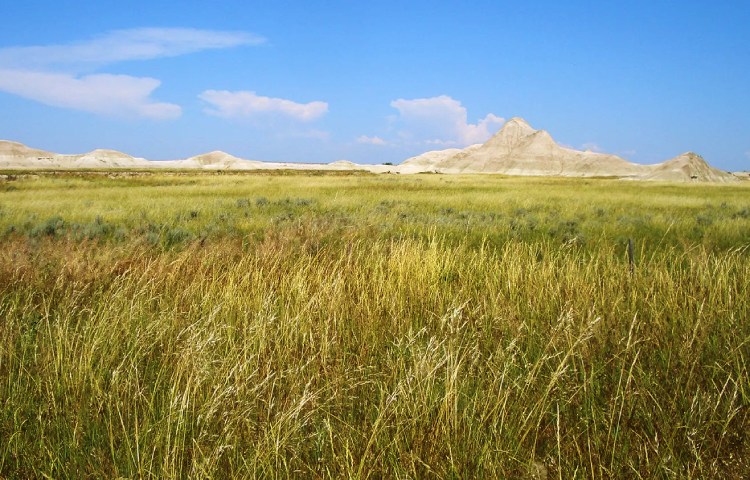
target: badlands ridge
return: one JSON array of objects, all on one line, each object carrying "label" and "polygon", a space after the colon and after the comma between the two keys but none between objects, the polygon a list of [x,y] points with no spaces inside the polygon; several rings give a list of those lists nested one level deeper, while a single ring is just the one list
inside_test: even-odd
[{"label": "badlands ridge", "polygon": [[633,163],[614,155],[570,149],[558,145],[547,131],[534,129],[521,118],[512,118],[486,143],[461,149],[451,149],[429,152],[407,159],[399,165],[361,165],[346,161],[338,161],[327,164],[277,163],[241,159],[220,151],[211,152],[182,160],[152,161],[111,150],[97,150],[81,155],[64,155],[31,148],[16,142],[0,141],[0,169],[173,169],[240,170],[285,169],[304,170],[364,170],[377,173],[496,173],[510,175],[584,177],[602,176],[629,179],[672,181],[732,182],[739,180],[737,176],[712,167],[699,155],[689,152],[655,165],[645,165]]}]

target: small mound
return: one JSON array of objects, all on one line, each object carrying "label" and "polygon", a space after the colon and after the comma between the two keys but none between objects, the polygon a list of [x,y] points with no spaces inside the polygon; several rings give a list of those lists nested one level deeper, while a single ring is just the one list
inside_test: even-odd
[{"label": "small mound", "polygon": [[686,152],[674,158],[653,166],[653,172],[645,178],[652,180],[674,181],[683,182],[689,181],[706,182],[733,182],[737,180],[735,176],[731,174],[712,167],[707,163],[703,157],[693,152]]},{"label": "small mound", "polygon": [[240,159],[222,151],[214,151],[188,158],[187,161],[201,166],[212,165],[225,165],[227,166],[232,163],[241,160]]},{"label": "small mound", "polygon": [[194,168],[217,169],[248,170],[263,168],[264,163],[259,161],[245,160],[222,151],[213,151],[211,152],[189,158],[185,160],[178,161],[180,168]]},{"label": "small mound", "polygon": [[85,156],[89,156],[95,158],[109,159],[128,160],[135,159],[132,156],[122,152],[114,150],[102,149],[96,149],[84,155]]},{"label": "small mound", "polygon": [[328,165],[332,167],[341,168],[354,168],[358,166],[358,165],[353,162],[346,160],[339,160],[329,163]]}]

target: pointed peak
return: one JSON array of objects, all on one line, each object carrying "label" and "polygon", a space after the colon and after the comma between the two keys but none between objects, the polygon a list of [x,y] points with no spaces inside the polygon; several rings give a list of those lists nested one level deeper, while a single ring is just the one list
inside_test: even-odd
[{"label": "pointed peak", "polygon": [[503,146],[503,148],[510,148],[518,144],[525,141],[541,131],[536,130],[529,125],[525,120],[519,117],[513,117],[507,121],[502,127],[486,144],[497,146]]},{"label": "pointed peak", "polygon": [[532,134],[537,131],[532,127],[523,118],[519,117],[511,117],[503,126],[500,131],[514,132],[516,136],[521,135],[523,136]]},{"label": "pointed peak", "polygon": [[515,116],[517,117],[513,117],[508,120],[507,119],[506,125],[509,124],[515,124],[521,126],[525,126],[531,128],[532,128],[528,122],[524,119],[521,117]]}]

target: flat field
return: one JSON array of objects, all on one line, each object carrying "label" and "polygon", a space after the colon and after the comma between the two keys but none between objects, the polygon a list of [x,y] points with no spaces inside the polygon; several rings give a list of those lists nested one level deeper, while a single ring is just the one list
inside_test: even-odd
[{"label": "flat field", "polygon": [[656,184],[602,179],[515,178],[492,176],[325,174],[279,172],[236,174],[106,172],[30,174],[0,178],[0,478],[138,478],[750,478],[750,186]]}]

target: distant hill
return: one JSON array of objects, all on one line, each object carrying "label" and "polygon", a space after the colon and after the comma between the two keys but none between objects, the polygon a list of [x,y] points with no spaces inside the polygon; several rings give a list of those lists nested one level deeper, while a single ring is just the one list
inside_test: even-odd
[{"label": "distant hill", "polygon": [[737,180],[735,176],[709,166],[702,157],[693,153],[687,153],[657,165],[644,165],[633,163],[615,155],[570,149],[557,144],[548,132],[534,129],[522,118],[515,117],[507,121],[495,135],[482,145],[473,145],[463,149],[453,149],[429,152],[406,160],[400,165],[407,171],[433,171],[443,173],[496,173],[512,175],[589,177],[600,176],[651,180],[728,182]]},{"label": "distant hill", "polygon": [[659,164],[651,166],[652,172],[645,178],[656,180],[679,181],[693,180],[715,182],[723,182],[736,180],[735,176],[712,167],[706,162],[704,158],[697,154],[692,152],[688,152]]},{"label": "distant hill", "polygon": [[51,157],[55,155],[53,153],[41,150],[31,148],[23,144],[17,142],[0,140],[0,157],[17,157],[21,158],[44,157]]},{"label": "distant hill", "polygon": [[750,178],[747,173],[731,174],[712,167],[698,154],[688,152],[656,165],[643,165],[630,162],[615,155],[571,149],[558,145],[547,131],[534,129],[523,119],[516,117],[507,121],[499,131],[485,143],[472,145],[462,149],[457,148],[427,152],[404,161],[399,165],[362,165],[343,160],[325,164],[282,162],[269,162],[242,159],[221,151],[215,151],[180,160],[154,161],[134,157],[118,151],[98,149],[85,154],[65,155],[32,148],[17,142],[0,141],[0,169],[108,169],[113,168],[152,169],[253,170],[263,169],[318,170],[363,170],[376,173],[418,173],[422,172],[453,173],[496,173],[510,175],[588,177],[601,176],[628,179],[682,182],[734,182]]},{"label": "distant hill", "polygon": [[153,163],[141,158],[135,158],[119,151],[98,149],[88,153],[75,155],[65,155],[32,148],[17,142],[5,141],[0,141],[0,168],[21,169],[29,168],[34,169],[65,169],[88,168],[147,168]]}]

